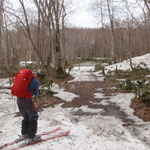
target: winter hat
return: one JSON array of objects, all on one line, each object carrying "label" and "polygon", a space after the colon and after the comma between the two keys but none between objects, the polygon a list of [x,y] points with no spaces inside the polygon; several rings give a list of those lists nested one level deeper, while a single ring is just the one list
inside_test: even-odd
[{"label": "winter hat", "polygon": [[36,74],[36,75],[42,79],[44,79],[45,75],[45,74],[42,70],[38,70]]}]

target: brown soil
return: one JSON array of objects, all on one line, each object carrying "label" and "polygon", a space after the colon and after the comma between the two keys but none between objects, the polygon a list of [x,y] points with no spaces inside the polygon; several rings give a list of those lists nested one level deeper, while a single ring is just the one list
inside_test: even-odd
[{"label": "brown soil", "polygon": [[[113,88],[114,86],[115,88],[115,83],[111,80],[107,79],[103,81],[87,82],[74,82],[68,83],[68,80],[72,80],[72,77],[68,77],[67,79],[58,79],[54,82],[60,85],[61,84],[65,90],[73,93],[77,95],[79,95],[79,97],[74,98],[71,102],[67,102],[59,98],[52,96],[50,96],[46,95],[41,97],[39,101],[39,99],[35,100],[35,102],[39,111],[42,111],[42,108],[49,107],[53,107],[57,104],[63,103],[62,107],[66,108],[71,107],[76,107],[87,106],[90,108],[94,109],[98,108],[102,108],[106,111],[101,115],[113,115],[123,120],[124,121],[129,121],[131,122],[132,121],[128,119],[125,113],[121,111],[119,107],[114,104],[109,102],[109,105],[106,106],[101,104],[97,104],[103,99],[100,99],[94,98],[94,93],[98,93],[98,90],[96,89],[101,89],[101,93],[105,95],[103,96],[110,96],[121,92],[123,92]],[[132,101],[132,105],[131,106],[134,110],[135,111],[135,115],[144,120],[145,121],[150,121],[150,106],[145,104],[139,100],[136,99]],[[75,115],[84,115],[89,114],[88,112],[84,112],[81,110],[78,111],[80,112],[76,112]],[[110,98],[106,98],[104,99],[108,99]]]},{"label": "brown soil", "polygon": [[37,111],[42,111],[44,107],[45,108],[50,107],[54,107],[55,105],[63,102],[63,100],[59,99],[59,98],[48,95],[44,95],[46,96],[42,96],[41,98],[37,98],[34,100],[37,108],[39,110]]},{"label": "brown soil", "polygon": [[108,81],[100,82],[101,81],[97,81],[95,82],[78,82],[68,83],[66,86],[66,91],[72,92],[73,93],[77,95],[79,95],[79,97],[75,98],[70,102],[66,102],[61,106],[66,107],[80,107],[84,105],[86,105],[91,108],[104,108],[104,106],[99,104],[100,105],[95,104],[97,105],[93,104],[93,103],[97,103],[101,101],[103,99],[98,99],[94,98],[94,93],[98,92],[97,89],[102,88],[102,93],[107,96],[112,94],[116,92],[116,91],[112,89],[108,89],[113,86],[112,82]]},{"label": "brown soil", "polygon": [[108,80],[101,82],[100,81],[94,82],[75,82],[67,83],[68,79],[66,80],[58,80],[55,82],[60,83],[61,83],[61,87],[62,85],[65,89],[65,90],[73,93],[77,95],[79,95],[79,97],[75,98],[70,102],[67,102],[55,97],[46,95],[41,97],[39,101],[39,99],[35,100],[35,102],[40,111],[44,107],[54,107],[56,104],[63,103],[62,107],[80,107],[84,105],[86,105],[91,108],[106,108],[102,105],[96,105],[92,104],[95,102],[97,103],[101,101],[101,99],[96,99],[93,94],[99,91],[95,90],[102,87],[103,89],[102,93],[107,96],[112,96],[110,95],[116,92],[116,90],[114,89],[108,89],[110,88],[114,85],[113,84],[112,82]]},{"label": "brown soil", "polygon": [[150,121],[150,104],[145,103],[138,99],[134,99],[132,102],[131,106],[134,110],[135,111],[134,114],[140,118],[145,121]]},{"label": "brown soil", "polygon": [[[128,119],[127,115],[122,111],[120,110],[119,106],[117,106],[113,103],[109,102],[109,104],[107,105],[103,105],[98,103],[103,99],[100,99],[94,98],[94,93],[98,93],[98,90],[96,89],[101,89],[101,91],[100,93],[104,94],[106,96],[110,96],[121,92],[116,89],[114,89],[115,85],[111,80],[108,79],[103,81],[89,82],[75,82],[67,83],[68,79],[67,81],[66,79],[64,83],[62,79],[61,81],[61,85],[65,88],[65,90],[73,93],[77,95],[79,95],[79,97],[74,98],[71,102],[67,102],[61,99],[51,96],[43,96],[39,99],[41,100],[36,100],[36,104],[39,110],[41,111],[43,107],[53,107],[57,104],[58,104],[62,103],[62,107],[66,108],[71,107],[76,107],[87,106],[92,109],[101,108],[106,111],[105,112],[101,114],[105,116],[107,115],[111,116],[115,116],[121,119],[125,122],[129,123],[133,122],[132,120]],[[135,100],[135,101],[132,102],[132,107],[135,111],[135,115],[146,121],[149,121],[150,119],[150,109],[143,107],[138,107],[141,105],[140,102]],[[96,113],[84,112],[80,109],[78,111],[73,114],[76,115],[96,115]],[[109,99],[109,97],[104,98],[107,99]],[[59,82],[60,84],[59,80],[57,83]]]}]

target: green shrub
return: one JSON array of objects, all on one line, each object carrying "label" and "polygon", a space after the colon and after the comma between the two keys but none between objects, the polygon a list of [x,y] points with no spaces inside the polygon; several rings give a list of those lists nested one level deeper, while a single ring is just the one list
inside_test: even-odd
[{"label": "green shrub", "polygon": [[42,84],[40,91],[43,96],[44,94],[53,95],[57,93],[51,90],[53,83],[53,81],[52,80],[48,81],[44,80],[46,81]]},{"label": "green shrub", "polygon": [[143,101],[144,102],[148,102],[150,99],[150,86],[149,82],[145,82],[148,80],[143,79],[142,80],[138,80],[137,83],[136,88],[134,92],[136,97],[137,98]]},{"label": "green shrub", "polygon": [[136,88],[136,84],[132,82],[132,80],[131,79],[127,79],[127,80],[123,82],[118,84],[117,86],[120,90],[121,89],[128,91],[132,91]]},{"label": "green shrub", "polygon": [[103,69],[104,67],[104,66],[100,64],[96,64],[95,67],[95,71],[98,71]]}]

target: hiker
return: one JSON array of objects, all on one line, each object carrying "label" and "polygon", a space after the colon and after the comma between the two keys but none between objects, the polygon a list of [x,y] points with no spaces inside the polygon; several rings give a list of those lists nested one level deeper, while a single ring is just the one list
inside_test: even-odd
[{"label": "hiker", "polygon": [[[27,90],[29,94],[27,96],[23,97],[17,97],[17,101],[18,107],[20,112],[23,117],[22,123],[22,127],[21,131],[22,137],[20,138],[25,139],[26,143],[31,143],[34,139],[36,137],[35,135],[37,131],[37,126],[38,116],[39,118],[36,108],[32,99],[32,96],[39,96],[39,81],[45,77],[45,76],[44,72],[40,71],[38,71],[36,75],[34,75],[29,85]],[[24,86],[23,84],[22,86]]]}]

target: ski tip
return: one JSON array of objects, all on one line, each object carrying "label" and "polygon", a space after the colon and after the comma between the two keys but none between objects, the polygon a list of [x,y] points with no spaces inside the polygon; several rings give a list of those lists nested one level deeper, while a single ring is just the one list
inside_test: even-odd
[{"label": "ski tip", "polygon": [[69,135],[70,134],[70,130],[68,130],[67,132],[66,130],[66,135]]},{"label": "ski tip", "polygon": [[58,127],[57,130],[60,130],[61,128],[62,127]]}]

